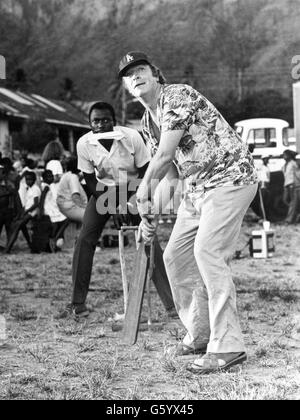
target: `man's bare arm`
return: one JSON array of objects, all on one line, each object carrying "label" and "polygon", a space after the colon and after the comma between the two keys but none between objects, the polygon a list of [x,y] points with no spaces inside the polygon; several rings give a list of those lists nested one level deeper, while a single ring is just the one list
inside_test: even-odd
[{"label": "man's bare arm", "polygon": [[174,195],[176,188],[178,184],[179,176],[176,166],[172,163],[167,174],[166,175],[159,184],[156,191],[153,201],[154,214],[159,214],[163,213],[163,212],[170,202]]},{"label": "man's bare arm", "polygon": [[83,172],[83,175],[89,192],[93,195],[96,200],[100,197],[103,192],[104,191],[97,191],[97,187],[98,181],[96,177],[95,173],[90,174],[88,173]]},{"label": "man's bare arm", "polygon": [[151,161],[141,184],[139,188],[137,193],[137,197],[138,201],[150,201],[153,197],[155,191],[159,182],[164,178],[169,171],[175,157],[176,149],[183,135],[184,130],[176,130],[174,131],[167,131],[161,135],[160,143],[157,151]]}]

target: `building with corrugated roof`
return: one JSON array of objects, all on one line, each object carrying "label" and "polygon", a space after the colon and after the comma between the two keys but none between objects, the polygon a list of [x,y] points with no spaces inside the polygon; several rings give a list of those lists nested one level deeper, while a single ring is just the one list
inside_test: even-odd
[{"label": "building with corrugated roof", "polygon": [[81,109],[65,101],[50,99],[37,94],[11,90],[0,86],[0,151],[4,156],[10,154],[12,150],[12,137],[13,133],[25,132],[27,123],[31,121],[37,121],[49,124],[57,129],[57,136],[62,143],[65,149],[71,152],[75,152],[76,143],[80,136],[86,133],[89,129],[88,117]]}]

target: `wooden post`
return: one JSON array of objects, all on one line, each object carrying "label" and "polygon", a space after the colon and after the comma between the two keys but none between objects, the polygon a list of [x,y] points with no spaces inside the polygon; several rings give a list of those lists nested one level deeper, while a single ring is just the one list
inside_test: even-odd
[{"label": "wooden post", "polygon": [[238,98],[238,102],[241,102],[243,98],[243,72],[240,68],[237,73],[237,82]]},{"label": "wooden post", "polygon": [[72,153],[76,152],[75,151],[74,136],[73,129],[69,128],[68,133],[68,139],[69,151]]},{"label": "wooden post", "polygon": [[296,142],[296,149],[299,154],[300,152],[300,82],[298,82],[293,84],[293,97],[294,117],[294,123]]},{"label": "wooden post", "polygon": [[5,80],[6,78],[6,61],[4,56],[0,55],[0,79]]},{"label": "wooden post", "polygon": [[8,121],[6,120],[0,120],[0,150],[3,154],[3,156],[10,156],[12,147],[11,148],[11,144],[9,132],[9,128]]}]

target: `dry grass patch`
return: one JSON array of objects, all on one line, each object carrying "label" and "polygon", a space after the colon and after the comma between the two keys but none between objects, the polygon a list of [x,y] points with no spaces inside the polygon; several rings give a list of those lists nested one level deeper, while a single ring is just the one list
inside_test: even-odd
[{"label": "dry grass patch", "polygon": [[257,380],[245,375],[241,373],[224,373],[212,375],[208,378],[202,377],[198,379],[194,380],[195,389],[187,394],[188,399],[223,400],[283,400],[288,399],[290,393],[295,391],[298,386],[294,383],[287,383],[284,381]]},{"label": "dry grass patch", "polygon": [[[151,329],[145,324],[141,325],[137,344],[133,346],[123,346],[120,329],[113,330],[113,319],[116,313],[123,313],[122,283],[117,249],[104,249],[95,256],[92,281],[87,304],[92,311],[88,319],[82,320],[56,320],[55,316],[70,301],[72,250],[57,254],[32,256],[20,248],[14,256],[1,256],[0,279],[3,292],[0,297],[0,313],[6,317],[8,340],[15,350],[0,350],[0,399],[46,399],[50,400],[105,399],[115,400],[122,399],[140,400],[207,399],[219,400],[294,399],[299,398],[300,375],[299,348],[299,323],[295,316],[299,311],[299,278],[300,264],[299,233],[288,227],[283,230],[278,226],[280,237],[276,244],[276,254],[272,260],[255,260],[247,256],[232,263],[238,295],[237,302],[250,361],[233,369],[228,373],[215,374],[205,377],[194,375],[186,370],[186,361],[164,354],[164,350],[169,346],[177,344],[186,333],[180,322],[168,322],[165,310],[154,289],[151,297],[153,322]],[[132,240],[132,246],[126,248],[126,261],[129,274],[133,272],[135,251]],[[160,227],[163,247],[170,235],[170,226]],[[286,241],[290,242],[293,255],[286,256]],[[256,228],[244,226],[242,235]],[[147,318],[147,307],[145,303],[142,315]]]}]

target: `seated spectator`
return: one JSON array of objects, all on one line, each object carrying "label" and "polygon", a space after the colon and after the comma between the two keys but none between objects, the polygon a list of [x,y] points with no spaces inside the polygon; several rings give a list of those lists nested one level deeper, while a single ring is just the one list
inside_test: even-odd
[{"label": "seated spectator", "polygon": [[66,161],[66,168],[67,172],[63,175],[58,185],[57,198],[57,203],[60,210],[70,221],[78,222],[82,222],[86,206],[87,206],[87,197],[83,187],[80,182],[79,177],[80,172],[77,167],[77,157],[69,157]]},{"label": "seated spectator", "polygon": [[16,221],[11,235],[8,242],[6,249],[6,253],[10,253],[10,252],[18,237],[19,232],[22,231],[27,242],[29,247],[31,248],[31,242],[27,227],[28,222],[38,215],[38,211],[39,201],[41,194],[41,190],[36,184],[36,173],[28,171],[24,174],[25,178],[26,188],[26,192],[23,198],[22,209]]},{"label": "seated spectator", "polygon": [[49,243],[51,251],[54,252],[61,248],[64,242],[64,232],[68,224],[68,221],[64,214],[62,214],[58,207],[57,202],[57,184],[54,183],[54,177],[52,171],[48,170],[45,170],[42,175],[43,182],[42,183],[42,194],[40,202],[40,217],[44,216],[49,216],[52,226],[52,231]]},{"label": "seated spectator", "polygon": [[25,166],[19,174],[18,178],[19,186],[19,193],[22,204],[24,205],[24,197],[26,193],[25,173],[30,172],[31,172],[35,173],[36,177],[36,181],[35,183],[39,186],[37,187],[41,188],[41,181],[38,170],[37,170],[36,166],[36,162],[32,159],[27,158],[23,161],[25,161]]},{"label": "seated spectator", "polygon": [[64,154],[64,149],[62,145],[58,140],[55,140],[48,143],[45,148],[42,155],[42,159],[45,163],[45,168],[52,171],[54,178],[54,183],[58,183],[63,174],[63,168],[61,162],[63,158]]}]

